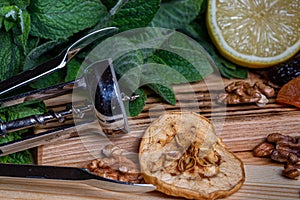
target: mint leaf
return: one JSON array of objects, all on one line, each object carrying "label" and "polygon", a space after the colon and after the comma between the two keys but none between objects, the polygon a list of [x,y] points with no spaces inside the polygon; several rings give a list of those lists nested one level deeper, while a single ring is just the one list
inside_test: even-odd
[{"label": "mint leaf", "polygon": [[21,52],[19,48],[13,41],[11,34],[3,30],[0,30],[0,39],[1,37],[0,44],[0,50],[1,48],[0,55],[0,61],[1,65],[0,70],[0,79],[3,80],[8,78],[14,75],[19,72],[19,68],[21,61]]},{"label": "mint leaf", "polygon": [[43,38],[55,40],[61,38],[67,38],[75,33],[85,29],[93,26],[103,17],[107,15],[106,7],[98,0],[89,0],[85,1],[79,0],[34,0],[29,8],[31,15],[32,24],[31,35]]},{"label": "mint leaf", "polygon": [[177,84],[182,83],[193,82],[198,81],[203,79],[203,77],[195,67],[184,58],[174,53],[162,50],[157,50],[154,54],[147,58],[146,63],[153,62],[169,66],[167,67],[154,67],[157,69],[153,70],[163,75],[168,82],[172,84]]},{"label": "mint leaf", "polygon": [[202,1],[204,0],[175,0],[171,1],[165,2],[161,4],[160,8],[153,19],[151,23],[152,26],[157,27],[161,27],[173,29],[178,29],[184,27],[197,17],[201,9]]},{"label": "mint leaf", "polygon": [[9,6],[10,5],[10,1],[8,0],[2,0],[0,3],[0,7]]},{"label": "mint leaf", "polygon": [[0,16],[4,17],[2,18],[3,21],[5,29],[7,32],[13,28],[13,27],[17,25],[17,23],[21,10],[16,6],[5,6],[0,8]]},{"label": "mint leaf", "polygon": [[67,73],[65,78],[64,81],[67,82],[75,80],[77,77],[77,75],[81,65],[80,62],[75,59],[72,59],[67,65],[67,70],[66,74]]},{"label": "mint leaf", "polygon": [[31,153],[27,150],[20,152],[8,155],[9,156],[0,157],[0,163],[7,163],[24,164],[28,164],[33,163],[33,159]]},{"label": "mint leaf", "polygon": [[180,33],[171,35],[169,39],[162,46],[166,45],[170,47],[170,51],[186,59],[197,71],[199,75],[199,79],[197,80],[201,80],[213,72],[213,69],[211,63],[211,59],[207,53],[200,44],[183,34]]},{"label": "mint leaf", "polygon": [[236,65],[231,62],[223,57],[214,46],[208,34],[208,32],[205,23],[202,19],[200,22],[193,22],[185,27],[183,30],[183,32],[189,35],[199,42],[205,49],[210,55],[214,61],[215,64],[221,75],[226,78],[239,78],[243,79],[247,78],[248,74],[248,70],[245,68]]},{"label": "mint leaf", "polygon": [[[29,35],[26,45],[26,50],[23,51],[26,51],[26,56],[23,58],[25,59],[28,54],[30,53],[28,52],[30,52],[38,46],[40,41],[39,38],[35,37],[33,37]],[[24,59],[23,61],[24,62]]]},{"label": "mint leaf", "polygon": [[106,6],[107,10],[110,10],[111,9],[117,4],[118,0],[101,0],[102,3]]},{"label": "mint leaf", "polygon": [[[146,103],[147,97],[147,96],[144,90],[140,89],[139,89],[135,91],[134,95],[139,95],[139,97],[133,101],[130,101],[129,104],[129,110],[128,115],[132,117],[138,116],[142,111]],[[126,103],[125,106],[126,108]]]},{"label": "mint leaf", "polygon": [[30,102],[31,101],[27,102],[25,103],[27,104],[19,104],[15,106],[9,108],[5,111],[8,113],[7,121],[9,121],[25,117],[30,116],[36,114],[43,114],[46,110],[44,103],[38,101],[34,101]]},{"label": "mint leaf", "polygon": [[161,97],[168,103],[172,105],[174,105],[176,104],[176,100],[174,91],[172,87],[166,83],[161,83],[163,84],[147,84],[148,87]]},{"label": "mint leaf", "polygon": [[4,28],[8,33],[11,29],[14,37],[14,42],[22,47],[25,52],[24,54],[26,54],[26,45],[30,29],[30,17],[29,13],[25,10],[23,10],[18,7],[14,5],[13,6],[9,6],[1,7],[0,10],[0,15],[1,17],[0,22],[1,26],[3,21]]},{"label": "mint leaf", "polygon": [[29,116],[36,114],[42,114],[46,111],[46,107],[44,103],[38,100],[33,100],[31,101],[27,101],[23,103],[18,104],[13,106],[7,107],[0,107],[0,117],[5,117],[4,119],[2,118],[2,120],[7,121],[13,120]]},{"label": "mint leaf", "polygon": [[43,43],[43,44],[36,47],[30,51],[26,57],[23,67],[24,72],[26,70],[27,70],[31,69],[36,66],[43,63],[51,58],[51,55],[49,55],[49,52],[53,50],[55,48],[62,44],[64,40],[52,40],[54,41],[50,41]]},{"label": "mint leaf", "polygon": [[63,81],[64,81],[65,76],[64,69],[61,69],[61,70],[54,72],[46,76],[41,79],[39,79],[31,83],[30,86],[35,89],[40,89],[45,88],[61,83]]},{"label": "mint leaf", "polygon": [[121,90],[125,91],[125,89],[127,93],[130,93],[134,91],[140,86],[141,72],[141,66],[142,66],[144,62],[142,53],[138,50],[134,51],[131,51],[119,57],[115,60],[113,62],[114,67],[116,73],[119,78],[118,82],[120,86]]},{"label": "mint leaf", "polygon": [[152,20],[154,16],[159,8],[160,4],[160,0],[146,0],[148,1],[143,0],[125,1],[119,0],[119,1],[116,8],[115,6],[110,12],[113,17],[112,26],[114,26],[119,27],[120,31],[122,31],[136,28],[140,27],[144,27],[148,25]]},{"label": "mint leaf", "polygon": [[15,5],[22,9],[25,9],[28,5],[29,7],[30,1],[31,0],[8,0],[10,3],[10,5]]},{"label": "mint leaf", "polygon": [[24,54],[25,56],[28,52],[27,51],[27,43],[30,30],[30,17],[29,13],[25,10],[26,11],[21,11],[19,14],[19,22],[18,22],[20,27],[21,33],[20,33],[14,29],[13,28],[13,32],[16,37],[15,36],[16,43],[22,46]]}]

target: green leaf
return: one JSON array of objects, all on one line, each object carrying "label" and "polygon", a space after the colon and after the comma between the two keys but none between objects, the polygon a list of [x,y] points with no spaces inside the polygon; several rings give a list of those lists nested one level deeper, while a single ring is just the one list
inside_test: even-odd
[{"label": "green leaf", "polygon": [[7,163],[24,164],[29,164],[33,163],[33,159],[31,153],[27,150],[20,152],[8,155],[9,156],[0,157],[0,163]]},{"label": "green leaf", "polygon": [[156,71],[164,76],[166,81],[167,79],[170,84],[177,84],[182,83],[193,82],[198,81],[203,79],[203,77],[195,67],[184,58],[174,53],[163,50],[157,50],[154,54],[147,58],[146,62],[148,63],[153,62],[169,66],[167,67],[155,67],[155,71]]},{"label": "green leaf", "polygon": [[139,115],[142,111],[146,103],[147,97],[147,96],[144,90],[140,89],[139,89],[135,91],[134,95],[139,95],[139,97],[133,101],[130,101],[129,104],[129,111],[128,115],[132,117],[135,117]]},{"label": "green leaf", "polygon": [[64,40],[52,40],[54,41],[49,41],[42,44],[31,50],[26,57],[23,67],[23,71],[31,69],[44,62],[48,60],[53,56],[49,55],[49,52],[56,48],[64,42]]},{"label": "green leaf", "polygon": [[15,43],[23,48],[24,52],[25,55],[26,53],[26,45],[30,29],[30,17],[29,13],[25,10],[23,10],[18,7],[14,5],[15,6],[8,6],[0,8],[0,16],[2,16],[2,20],[1,19],[0,21],[1,25],[3,20],[3,23],[4,27],[7,32],[11,30],[13,34]]},{"label": "green leaf", "polygon": [[19,72],[19,68],[21,63],[21,52],[18,46],[14,43],[10,33],[5,32],[4,30],[0,30],[0,39],[1,37],[0,44],[0,50],[1,48],[0,55],[0,61],[1,65],[0,70],[0,79],[3,80],[8,78],[14,75]]},{"label": "green leaf", "polygon": [[160,0],[139,0],[125,1],[119,0],[118,4],[110,11],[112,16],[113,16],[112,26],[114,26],[119,27],[120,31],[128,30],[136,28],[143,27],[147,26],[152,20],[160,6]]},{"label": "green leaf", "polygon": [[7,121],[13,120],[25,117],[36,114],[41,114],[45,112],[46,111],[46,107],[44,103],[38,100],[34,100],[30,101],[27,101],[13,106],[7,107],[0,107],[0,117],[5,117],[5,119],[2,118],[2,120]]},{"label": "green leaf", "polygon": [[86,1],[78,0],[34,0],[29,8],[29,12],[31,13],[32,28],[30,33],[34,36],[53,40],[61,38],[67,38],[75,33],[85,29],[93,26],[103,17],[107,15],[106,7],[98,0],[90,0]]},{"label": "green leaf", "polygon": [[20,9],[16,6],[5,6],[0,8],[0,16],[2,16],[4,17],[3,21],[4,27],[7,32],[13,28],[15,26],[17,26],[18,14],[19,16]]},{"label": "green leaf", "polygon": [[102,3],[106,6],[107,10],[110,10],[111,9],[117,4],[118,0],[101,0]]},{"label": "green leaf", "polygon": [[128,52],[114,60],[113,63],[115,70],[116,73],[119,78],[119,83],[121,90],[126,90],[128,94],[128,92],[132,92],[136,90],[140,85],[141,73],[141,66],[144,64],[143,57],[142,53],[138,50],[134,51],[132,51]]},{"label": "green leaf", "polygon": [[147,86],[157,94],[164,100],[168,103],[172,105],[174,105],[176,104],[176,100],[174,91],[172,87],[166,83],[161,83],[163,84],[147,84]]},{"label": "green leaf", "polygon": [[157,27],[161,27],[173,29],[177,29],[185,27],[187,23],[188,24],[197,17],[201,9],[202,4],[203,0],[172,0],[174,1],[169,1],[161,4],[160,9],[159,9],[151,23],[152,26]]},{"label": "green leaf", "polygon": [[10,1],[8,0],[1,0],[0,4],[0,8],[1,7],[9,6],[10,5]]},{"label": "green leaf", "polygon": [[77,75],[81,65],[81,63],[75,59],[72,59],[67,65],[67,70],[66,74],[67,73],[65,78],[64,81],[67,82],[75,80],[77,77]]},{"label": "green leaf", "polygon": [[45,88],[61,83],[63,80],[64,82],[65,74],[63,71],[63,69],[60,70],[55,72],[54,72],[46,76],[31,83],[30,86],[35,89],[40,89]]},{"label": "green leaf", "polygon": [[222,76],[226,78],[239,78],[243,79],[247,78],[248,74],[248,70],[245,68],[236,65],[231,62],[223,57],[214,46],[208,34],[208,33],[204,20],[199,20],[201,21],[194,22],[186,26],[183,30],[183,32],[192,37],[199,42],[210,55],[216,65],[216,67],[219,71]]},{"label": "green leaf", "polygon": [[205,13],[207,8],[208,0],[203,0],[200,11],[200,15],[201,14]]},{"label": "green leaf", "polygon": [[213,69],[211,63],[211,59],[208,54],[203,48],[203,47],[194,40],[193,40],[185,35],[180,33],[177,33],[172,35],[165,44],[162,45],[162,46],[166,45],[170,46],[170,51],[180,56],[188,61],[197,71],[199,75],[199,79],[197,80],[201,80],[213,72]]},{"label": "green leaf", "polygon": [[21,31],[20,35],[19,33],[18,35],[18,31],[14,31],[14,28],[13,31],[16,39],[16,43],[21,45],[25,56],[28,53],[26,47],[27,49],[27,43],[30,30],[30,17],[29,13],[26,10],[19,13],[19,23],[18,21]]},{"label": "green leaf", "polygon": [[[196,41],[179,32],[173,30],[161,28],[153,28],[149,27],[151,28],[146,28],[141,31],[137,31],[133,34],[127,34],[128,40],[133,41],[131,42],[137,46],[135,47],[141,49],[146,59],[152,59],[152,62],[162,64],[166,64],[172,68],[174,64],[174,69],[181,73],[186,73],[186,79],[192,81],[196,81],[201,80],[205,77],[213,72],[213,69],[211,65],[211,60],[207,53],[200,44]],[[157,53],[155,50],[158,49]],[[187,71],[184,69],[188,69]],[[195,72],[195,74],[191,74]]]},{"label": "green leaf", "polygon": [[10,30],[15,26],[15,23],[10,21],[6,19],[4,19],[4,24],[3,22],[6,31],[8,32]]},{"label": "green leaf", "polygon": [[31,36],[29,36],[26,44],[26,50],[24,50],[26,53],[26,55],[24,59],[25,61],[25,59],[30,52],[38,46],[40,41],[39,38]]},{"label": "green leaf", "polygon": [[30,1],[31,0],[9,0],[10,4],[11,5],[15,5],[22,9],[25,9],[28,5],[29,7]]}]

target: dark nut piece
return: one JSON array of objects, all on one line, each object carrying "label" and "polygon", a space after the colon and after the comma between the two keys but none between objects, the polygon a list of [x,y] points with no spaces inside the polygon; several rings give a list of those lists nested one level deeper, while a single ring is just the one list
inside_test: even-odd
[{"label": "dark nut piece", "polygon": [[298,169],[297,166],[291,164],[287,164],[282,172],[282,175],[288,178],[297,180],[300,175],[300,171],[298,166]]},{"label": "dark nut piece", "polygon": [[254,86],[254,88],[258,90],[267,97],[273,97],[275,95],[275,91],[274,88],[264,83],[260,82],[256,82]]},{"label": "dark nut piece", "polygon": [[96,159],[92,160],[87,166],[87,168],[89,171],[93,171],[98,168],[98,163],[100,162]]},{"label": "dark nut piece", "polygon": [[283,141],[281,141],[276,144],[276,149],[279,151],[283,150],[288,151],[295,154],[296,155],[300,158],[300,144],[297,143],[297,144],[292,143]]},{"label": "dark nut piece", "polygon": [[271,155],[275,148],[274,145],[271,144],[266,142],[263,142],[261,143],[255,147],[253,151],[253,155],[256,157],[267,157],[271,156]]},{"label": "dark nut piece", "polygon": [[295,143],[297,142],[297,139],[293,137],[286,135],[285,135],[278,133],[271,133],[273,134],[269,134],[267,137],[267,141],[272,143],[276,143],[282,141],[290,142]]},{"label": "dark nut piece", "polygon": [[279,162],[286,163],[295,163],[300,162],[300,158],[297,155],[292,152],[284,150],[274,150],[272,154],[271,155],[271,159],[272,159]]}]

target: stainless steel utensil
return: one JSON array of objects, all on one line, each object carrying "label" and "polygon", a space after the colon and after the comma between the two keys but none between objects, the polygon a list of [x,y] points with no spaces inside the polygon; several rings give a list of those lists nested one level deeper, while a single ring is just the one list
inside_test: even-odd
[{"label": "stainless steel utensil", "polygon": [[0,181],[2,177],[7,177],[24,178],[24,182],[29,179],[54,180],[58,180],[75,181],[89,185],[95,187],[108,190],[120,192],[135,192],[133,193],[149,192],[154,190],[157,188],[151,184],[137,184],[125,182],[109,179],[93,174],[87,169],[84,168],[66,167],[51,166],[39,165],[1,164],[0,164]]},{"label": "stainless steel utensil", "polygon": [[[0,157],[6,155],[16,152],[52,142],[65,137],[70,134],[76,132],[74,126],[81,127],[96,120],[100,125],[104,133],[109,134],[129,133],[129,127],[126,112],[123,103],[122,95],[119,88],[111,59],[93,63],[86,68],[84,72],[84,76],[73,83],[75,89],[85,91],[85,94],[90,96],[85,98],[89,99],[85,105],[76,106],[74,104],[64,110],[55,112],[51,111],[43,114],[31,116],[7,122],[0,122],[0,136],[4,136],[14,131],[28,128],[54,121],[62,122],[62,127],[57,129],[51,130],[46,132],[28,136],[18,140],[0,145]],[[87,113],[92,113],[96,116],[95,119],[91,118],[92,119],[85,120],[81,123],[72,125],[65,126],[63,124],[65,117],[72,116],[82,118]]]},{"label": "stainless steel utensil", "polygon": [[[4,136],[10,132],[45,124],[54,121],[62,122],[62,128],[55,129],[35,135],[26,136],[18,140],[0,145],[0,157],[8,154],[45,144],[57,139],[63,138],[75,131],[76,131],[72,126],[81,126],[81,124],[75,124],[71,126],[67,126],[63,124],[65,118],[74,115],[83,117],[86,112],[94,112],[97,121],[99,122],[103,132],[111,134],[114,133],[125,133],[129,132],[129,128],[126,114],[122,98],[123,97],[118,86],[117,80],[111,60],[96,61],[85,68],[83,76],[76,80],[68,83],[65,83],[45,89],[34,91],[0,100],[2,106],[10,106],[17,102],[23,102],[35,96],[37,98],[49,98],[55,96],[47,93],[54,90],[54,93],[58,93],[71,92],[75,90],[81,90],[86,91],[85,95],[86,99],[85,106],[77,107],[73,105],[68,107],[64,110],[55,112],[51,111],[40,115],[35,115],[11,121],[5,122],[0,121],[0,136]],[[5,93],[30,82],[66,65],[67,62],[80,50],[97,39],[115,33],[117,28],[112,27],[93,32],[78,40],[57,57],[27,72],[21,74],[8,80],[1,82],[0,85],[1,94]],[[89,120],[83,120],[83,124],[92,122]],[[28,80],[24,80],[25,76]]]},{"label": "stainless steel utensil", "polygon": [[56,120],[62,122],[64,121],[65,117],[72,115],[82,115],[88,111],[94,110],[103,131],[108,134],[111,133],[121,132],[125,133],[129,132],[129,128],[126,113],[122,99],[122,95],[118,86],[117,80],[111,60],[106,60],[102,61],[98,61],[88,66],[84,71],[84,77],[79,79],[74,83],[81,86],[74,86],[74,87],[83,89],[89,91],[87,95],[90,95],[91,104],[75,108],[73,106],[58,112],[51,111],[45,114],[35,115],[11,121],[7,122],[0,122],[0,136],[3,136],[10,132],[11,132],[28,128],[42,124],[45,124],[50,121]]},{"label": "stainless steel utensil", "polygon": [[27,84],[42,77],[51,73],[66,66],[67,63],[82,49],[90,44],[96,40],[106,36],[111,35],[117,32],[119,30],[115,27],[108,27],[92,32],[85,36],[81,38],[75,42],[63,51],[56,57],[32,69],[19,74],[4,81],[0,82],[0,95],[2,95],[17,88]]}]

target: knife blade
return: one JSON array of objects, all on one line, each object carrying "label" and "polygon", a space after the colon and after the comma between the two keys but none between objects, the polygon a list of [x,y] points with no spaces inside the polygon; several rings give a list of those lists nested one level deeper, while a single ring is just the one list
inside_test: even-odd
[{"label": "knife blade", "polygon": [[123,182],[116,180],[108,179],[91,173],[85,168],[67,167],[55,166],[37,165],[15,164],[0,164],[0,177],[7,177],[24,178],[24,182],[27,179],[57,180],[74,181],[85,184],[102,189],[120,192],[135,192],[133,193],[149,192],[154,190],[157,188],[151,184],[138,184]]}]

